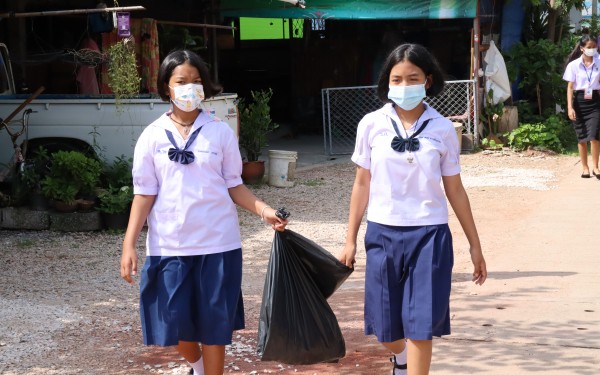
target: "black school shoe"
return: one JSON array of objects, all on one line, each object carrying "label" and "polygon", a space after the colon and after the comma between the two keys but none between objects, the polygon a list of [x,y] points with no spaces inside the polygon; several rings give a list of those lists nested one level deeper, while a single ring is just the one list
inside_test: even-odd
[{"label": "black school shoe", "polygon": [[600,180],[600,173],[598,174],[593,171],[592,170],[592,174],[599,180]]},{"label": "black school shoe", "polygon": [[395,359],[395,356],[394,356],[390,358],[390,361],[393,365],[392,371],[392,375],[396,375],[395,371],[396,369],[401,370],[407,370],[407,364],[398,364]]}]

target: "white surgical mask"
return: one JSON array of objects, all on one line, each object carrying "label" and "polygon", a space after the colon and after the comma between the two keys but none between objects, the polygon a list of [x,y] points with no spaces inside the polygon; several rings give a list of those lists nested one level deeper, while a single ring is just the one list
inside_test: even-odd
[{"label": "white surgical mask", "polygon": [[426,94],[425,84],[416,84],[418,85],[400,86],[389,86],[388,98],[390,99],[401,108],[408,111],[413,109],[425,98]]},{"label": "white surgical mask", "polygon": [[589,57],[594,57],[597,52],[597,48],[584,48],[582,53]]},{"label": "white surgical mask", "polygon": [[174,97],[170,98],[173,104],[183,111],[187,112],[191,112],[199,107],[204,97],[203,85],[191,83],[183,85],[174,87],[168,86],[173,89],[174,93]]}]

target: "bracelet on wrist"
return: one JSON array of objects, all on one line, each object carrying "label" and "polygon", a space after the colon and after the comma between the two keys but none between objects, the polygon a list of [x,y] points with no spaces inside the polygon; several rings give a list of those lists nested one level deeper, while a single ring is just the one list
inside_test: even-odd
[{"label": "bracelet on wrist", "polygon": [[269,205],[265,205],[262,209],[260,213],[261,220],[264,222],[264,213],[265,209],[270,208],[270,206]]}]

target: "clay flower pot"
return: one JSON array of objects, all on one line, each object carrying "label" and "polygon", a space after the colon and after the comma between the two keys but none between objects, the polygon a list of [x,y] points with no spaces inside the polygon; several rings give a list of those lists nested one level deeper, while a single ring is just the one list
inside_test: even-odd
[{"label": "clay flower pot", "polygon": [[241,177],[245,184],[258,184],[262,182],[264,176],[265,170],[264,161],[253,161],[249,162],[244,162],[243,165]]}]

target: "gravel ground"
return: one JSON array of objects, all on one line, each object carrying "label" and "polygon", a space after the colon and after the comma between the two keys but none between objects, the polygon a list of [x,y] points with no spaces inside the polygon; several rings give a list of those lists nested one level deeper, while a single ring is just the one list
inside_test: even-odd
[{"label": "gravel ground", "polygon": [[[150,348],[142,346],[138,312],[138,287],[126,284],[119,277],[120,246],[123,233],[63,233],[44,231],[0,231],[0,374],[142,374],[146,373],[187,374],[187,364],[170,348]],[[515,220],[523,210],[531,209],[537,192],[553,188],[561,176],[577,165],[577,158],[551,155],[534,151],[523,153],[504,151],[462,155],[462,177],[469,194],[480,232],[484,232],[492,220]],[[346,161],[297,170],[295,187],[285,189],[263,186],[252,190],[274,207],[284,206],[293,214],[288,228],[307,236],[335,254],[344,244],[349,197],[354,177],[354,166]],[[234,342],[227,350],[225,373],[251,374],[266,373],[316,373],[311,366],[292,366],[270,362],[261,362],[255,354],[257,325],[266,267],[273,233],[255,216],[240,211],[240,219],[245,257],[243,287],[245,301],[247,328],[235,334]],[[468,269],[469,263],[466,253],[456,253],[455,270]],[[360,273],[356,271],[346,284],[360,286]],[[364,265],[364,249],[358,249],[357,269]],[[504,210],[500,218],[493,214],[496,209],[512,205],[514,209]],[[366,370],[370,358],[364,358],[355,365]],[[465,239],[455,239],[456,247],[464,247]],[[348,342],[346,330],[350,324],[339,322]],[[339,373],[334,369],[324,369],[318,373]],[[456,228],[455,219],[451,213],[451,227]],[[144,239],[142,235],[139,248],[142,254]],[[336,312],[336,301],[333,297],[332,306]],[[363,224],[359,239],[365,234]]]}]

